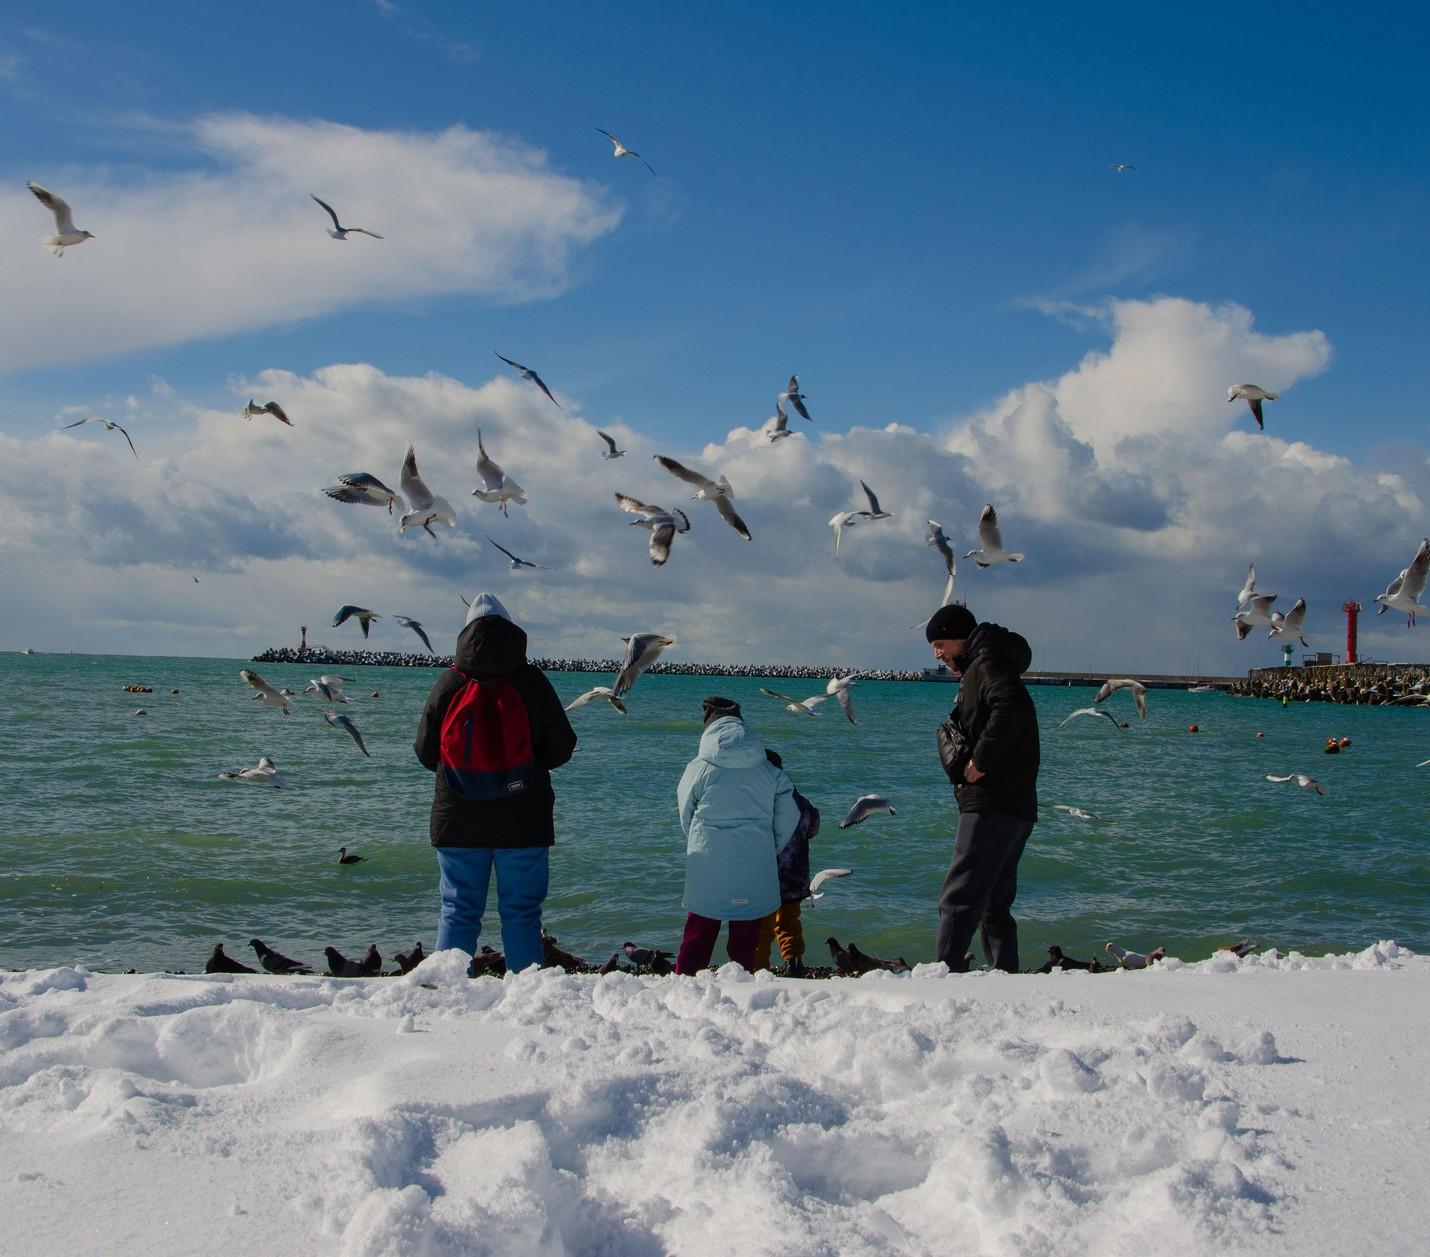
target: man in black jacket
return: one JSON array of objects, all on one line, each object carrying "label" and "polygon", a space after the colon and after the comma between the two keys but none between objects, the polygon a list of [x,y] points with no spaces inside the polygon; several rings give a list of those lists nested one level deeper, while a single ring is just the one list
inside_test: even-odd
[{"label": "man in black jacket", "polygon": [[952,861],[941,891],[937,957],[956,973],[967,970],[967,948],[978,929],[989,965],[1013,973],[1019,969],[1017,926],[1011,910],[1017,891],[1017,865],[1037,817],[1036,781],[1040,757],[1037,717],[1031,696],[1020,678],[1031,662],[1031,650],[1023,637],[997,625],[978,622],[964,606],[944,605],[928,620],[925,633],[937,659],[962,677],[955,707],[949,718],[961,736],[960,749],[946,768],[953,782],[960,814]]},{"label": "man in black jacket", "polygon": [[[547,892],[550,848],[554,842],[554,796],[549,771],[570,761],[577,739],[548,677],[526,659],[527,637],[493,595],[482,593],[472,600],[465,626],[457,640],[454,666],[437,681],[427,699],[414,747],[418,760],[436,775],[429,834],[439,860],[441,904],[437,949],[456,948],[475,953],[492,873],[495,869],[503,948],[509,972],[542,964],[541,909]],[[441,762],[443,718],[470,681],[498,683],[505,701],[513,689],[525,711],[530,734],[530,760],[525,777],[503,797],[464,798],[460,777]]]}]

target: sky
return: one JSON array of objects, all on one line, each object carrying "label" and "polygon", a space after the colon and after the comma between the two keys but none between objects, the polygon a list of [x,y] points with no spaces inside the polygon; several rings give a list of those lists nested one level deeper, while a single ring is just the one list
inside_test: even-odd
[{"label": "sky", "polygon": [[[632,630],[676,633],[684,659],[916,666],[929,660],[918,624],[940,600],[944,574],[924,521],[939,520],[960,554],[974,547],[981,506],[993,502],[1020,565],[960,566],[956,592],[976,614],[1023,631],[1041,668],[1219,674],[1280,660],[1264,629],[1237,643],[1230,620],[1249,562],[1282,609],[1304,596],[1311,649],[1344,650],[1343,601],[1372,602],[1430,532],[1425,282],[1430,267],[1424,8],[1386,5],[1369,17],[1326,5],[1200,6],[1195,14],[1037,5],[1002,14],[948,6],[400,5],[386,1],[341,6],[68,5],[62,22],[26,12],[0,20],[0,570],[0,648],[242,656],[295,638],[358,645],[355,627],[326,628],[343,602],[380,610],[371,645],[415,646],[392,614],[414,615],[448,643],[462,622],[458,594],[493,588],[528,628],[534,653],[611,657]],[[728,476],[754,540],[744,542],[698,501],[666,567],[654,569],[614,492],[670,507],[689,495],[652,454]],[[393,485],[408,441],[433,489],[455,503],[459,525],[434,538],[320,493],[340,472],[369,471]],[[477,426],[491,454],[528,492],[508,516],[474,498]],[[39,242],[52,225],[26,180],[63,195],[93,239],[55,259]],[[1363,655],[1421,660],[1420,634],[1395,613],[1362,617]],[[790,373],[798,371],[813,421],[775,445],[759,433]],[[892,516],[848,531],[835,558],[830,515],[860,506],[864,479]],[[333,241],[312,192],[384,238]],[[1263,434],[1226,388],[1249,381],[1275,391]],[[248,397],[280,400],[295,426],[238,418]],[[554,391],[559,410],[493,355],[533,365]],[[553,570],[512,573],[483,534]],[[124,423],[140,455],[97,424],[57,431],[88,414]],[[597,428],[616,434],[628,455],[605,462]],[[615,160],[603,127],[650,161]]]}]

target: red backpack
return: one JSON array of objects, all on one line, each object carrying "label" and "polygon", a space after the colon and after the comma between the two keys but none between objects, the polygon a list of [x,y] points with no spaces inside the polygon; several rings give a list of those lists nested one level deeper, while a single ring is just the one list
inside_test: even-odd
[{"label": "red backpack", "polygon": [[534,782],[535,771],[530,722],[525,704],[517,688],[506,678],[477,679],[470,677],[449,705],[443,719],[440,736],[439,770],[451,791],[471,801],[489,801],[524,794]]}]

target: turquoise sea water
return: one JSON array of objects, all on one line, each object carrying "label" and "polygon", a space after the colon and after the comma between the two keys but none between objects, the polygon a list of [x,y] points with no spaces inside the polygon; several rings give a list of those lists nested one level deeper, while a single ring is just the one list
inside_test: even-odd
[{"label": "turquoise sea water", "polygon": [[[436,936],[436,868],[426,831],[432,779],[410,752],[417,719],[436,670],[351,668],[351,714],[374,756],[369,761],[304,698],[290,717],[251,702],[236,660],[0,654],[4,820],[0,835],[0,968],[80,962],[107,969],[199,969],[216,939],[247,961],[251,935],[321,967],[324,945],[359,952],[375,940],[385,956]],[[1430,948],[1430,865],[1418,761],[1430,757],[1430,714],[1405,709],[1346,708],[1154,690],[1144,725],[1124,694],[1110,704],[1131,729],[1083,718],[1059,732],[1059,719],[1091,700],[1092,690],[1034,686],[1043,734],[1042,800],[1079,806],[1108,819],[1096,824],[1046,810],[1020,867],[1019,915],[1025,965],[1040,962],[1049,943],[1085,956],[1111,938],[1142,950],[1158,945],[1191,959],[1246,934],[1283,949],[1342,950],[1390,936],[1415,949]],[[856,870],[805,911],[811,958],[824,961],[823,937],[855,938],[869,952],[929,959],[956,812],[935,756],[933,730],[956,694],[948,683],[859,682],[854,691],[858,728],[831,709],[815,718],[786,714],[751,678],[642,676],[624,718],[595,702],[571,714],[581,749],[556,776],[558,841],[545,920],[565,946],[599,962],[625,939],[671,947],[680,935],[683,853],[673,789],[698,740],[701,696],[730,695],[824,815],[811,863]],[[268,753],[291,784],[283,790],[217,781],[216,772],[250,765]],[[884,792],[899,811],[841,832],[836,825],[855,796]],[[259,669],[270,682],[301,690],[317,667],[267,664]],[[557,672],[551,679],[565,700],[610,678]],[[1326,798],[1263,777],[1300,770],[1319,778]],[[1327,736],[1350,736],[1352,748],[1334,758],[1321,752]],[[369,857],[360,867],[337,865],[340,844]],[[821,688],[782,679],[773,687],[802,697]],[[494,897],[484,940],[498,945]],[[123,694],[124,682],[153,685],[152,695]]]}]

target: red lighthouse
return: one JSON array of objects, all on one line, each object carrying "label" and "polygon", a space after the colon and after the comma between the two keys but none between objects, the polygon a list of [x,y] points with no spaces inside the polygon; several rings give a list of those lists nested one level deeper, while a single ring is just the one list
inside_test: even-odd
[{"label": "red lighthouse", "polygon": [[1341,608],[1346,615],[1347,623],[1346,649],[1344,658],[1346,664],[1353,664],[1357,662],[1357,615],[1365,608],[1357,601],[1346,601]]},{"label": "red lighthouse", "polygon": [[300,626],[301,636],[301,641],[300,650],[307,651],[306,635],[307,631],[307,626]]}]

